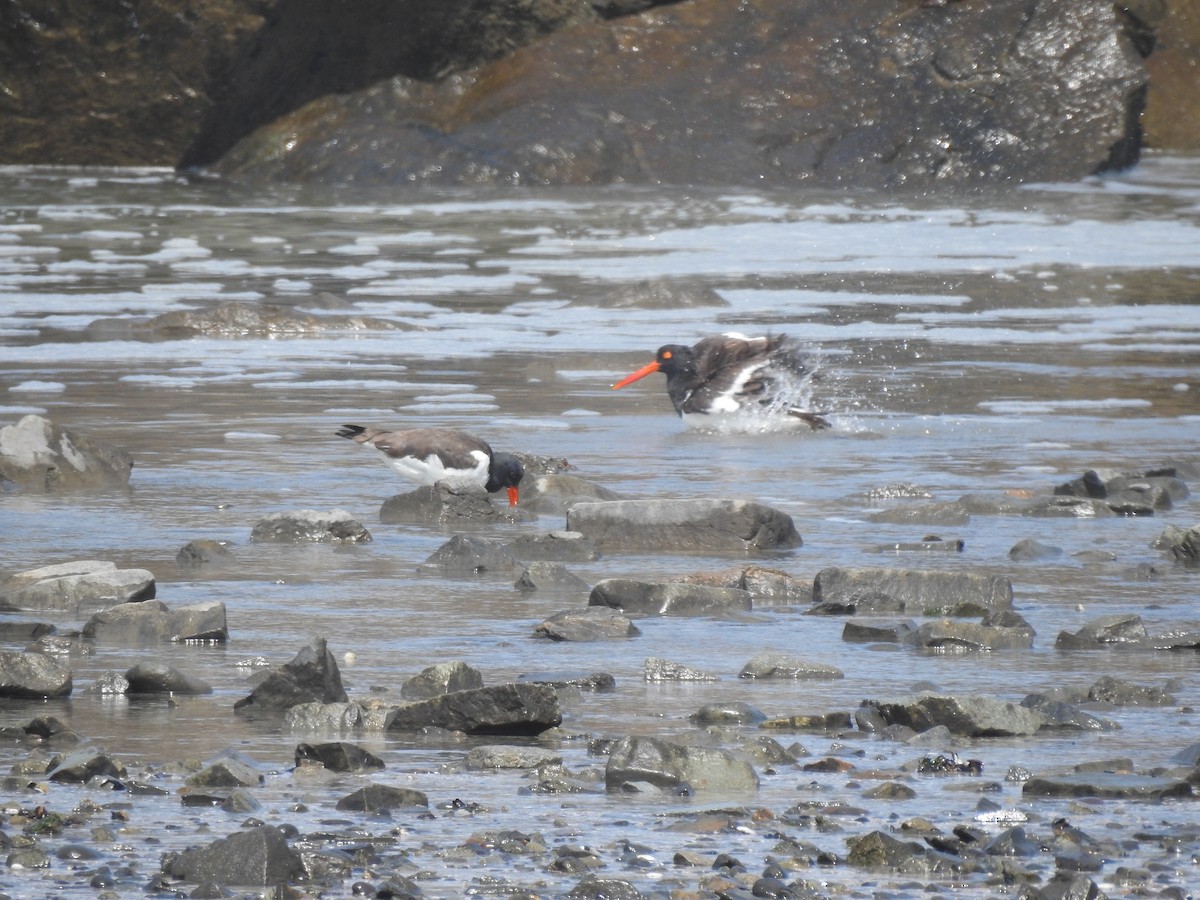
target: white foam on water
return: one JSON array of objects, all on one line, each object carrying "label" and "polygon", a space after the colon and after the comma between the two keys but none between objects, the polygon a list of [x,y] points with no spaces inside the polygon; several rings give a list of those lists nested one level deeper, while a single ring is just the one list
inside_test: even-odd
[{"label": "white foam on water", "polygon": [[981,401],[978,405],[994,412],[1009,415],[1020,415],[1030,413],[1050,413],[1062,410],[1085,411],[1150,408],[1153,404],[1149,400],[1126,398],[1105,398],[1101,399],[1040,400],[1034,401],[1012,400]]},{"label": "white foam on water", "polygon": [[277,442],[282,440],[282,436],[277,434],[264,432],[238,431],[230,431],[223,434],[224,440],[228,442],[241,443],[247,442],[254,443],[264,443]]},{"label": "white foam on water", "polygon": [[9,387],[9,392],[26,393],[61,393],[65,391],[66,385],[60,382],[46,381],[27,381]]}]

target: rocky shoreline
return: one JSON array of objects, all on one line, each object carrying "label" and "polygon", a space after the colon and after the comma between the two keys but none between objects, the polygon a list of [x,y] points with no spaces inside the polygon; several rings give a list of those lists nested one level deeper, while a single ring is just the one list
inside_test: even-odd
[{"label": "rocky shoreline", "polygon": [[[851,706],[763,711],[751,698],[698,703],[686,726],[670,736],[576,731],[571,720],[580,703],[602,707],[615,681],[604,670],[527,674],[499,684],[463,661],[446,660],[405,681],[394,698],[347,694],[331,639],[317,638],[280,666],[248,661],[247,693],[230,705],[239,720],[291,748],[285,762],[257,760],[233,749],[214,758],[122,760],[75,731],[70,696],[85,704],[124,696],[178,703],[228,704],[203,680],[131,648],[128,668],[75,685],[68,659],[94,645],[211,647],[230,638],[223,604],[174,605],[161,599],[152,572],[84,560],[9,575],[0,586],[0,695],[30,715],[0,731],[17,760],[7,776],[0,836],[14,897],[39,891],[76,895],[439,897],[474,890],[505,897],[696,898],[870,896],[909,891],[1010,893],[1033,900],[1105,896],[1103,885],[1136,895],[1184,898],[1200,850],[1191,804],[1200,785],[1200,743],[1176,747],[1168,767],[1104,755],[1102,736],[1119,730],[1122,711],[1183,715],[1172,684],[1140,684],[1111,674],[1086,685],[1035,691],[1020,700],[931,689],[860,699]],[[386,500],[383,509],[415,505],[441,525],[457,521],[471,530],[455,534],[419,567],[429,578],[481,575],[519,591],[575,599],[572,606],[529,626],[528,640],[591,644],[638,639],[638,624],[668,616],[717,624],[758,611],[845,618],[842,641],[856,652],[1021,654],[1050,641],[1021,616],[1009,580],[991,573],[935,566],[825,567],[810,582],[770,566],[770,556],[803,543],[792,517],[762,504],[715,500],[595,499],[604,490],[564,471],[560,461],[528,457],[540,500],[563,513],[563,529],[497,540],[492,526],[514,521],[508,509],[480,519],[486,498],[429,490]],[[1186,499],[1197,471],[1182,464],[1135,471],[1095,470],[1041,493],[934,504],[915,490],[892,486],[908,521],[952,526],[961,514],[1049,517],[1152,516]],[[1154,632],[1129,611],[1102,615],[1053,638],[1054,653],[1109,653],[1118,672],[1122,654],[1195,654],[1200,625],[1184,621]],[[710,671],[647,654],[645,681],[686,684],[838,681],[846,672],[798,652],[751,652],[739,672]],[[679,580],[604,579],[590,586],[571,567],[621,553],[677,553],[700,546],[710,555],[765,558]],[[251,542],[361,544],[370,530],[344,512],[301,511],[261,519]],[[678,840],[670,854],[621,839],[595,843],[568,822],[573,803],[610,804],[612,817],[647,815]],[[29,449],[29,434],[57,436],[29,458],[35,487],[60,483],[45,473],[75,464],[52,450],[85,442],[36,420],[0,435]],[[1145,579],[1200,566],[1200,527],[1167,526],[1154,543],[1162,561],[1140,572]],[[393,771],[379,743],[460,752],[457,765],[421,772]],[[483,777],[542,806],[533,827],[478,799]],[[1038,766],[993,771],[988,745],[1035,747],[1074,747]],[[179,563],[203,572],[236,552],[198,539],[180,551]],[[932,534],[902,551],[922,558],[962,552],[961,542]],[[939,818],[904,814],[904,802],[925,794],[954,805]],[[172,808],[197,811],[195,833],[156,830]],[[1052,559],[1056,547],[1022,541],[1012,549],[1013,559]],[[1115,832],[1101,823],[1111,804],[1121,804],[1131,825]],[[1059,801],[1062,815],[1040,817],[1030,811],[1044,800]],[[816,840],[836,833],[839,853]],[[81,468],[105,467],[104,453]]]}]

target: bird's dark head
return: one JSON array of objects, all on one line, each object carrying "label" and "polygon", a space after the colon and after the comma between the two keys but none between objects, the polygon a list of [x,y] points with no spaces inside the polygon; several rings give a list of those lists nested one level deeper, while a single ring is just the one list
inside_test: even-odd
[{"label": "bird's dark head", "polygon": [[670,344],[659,347],[654,361],[646,365],[612,385],[612,389],[619,389],[656,372],[663,372],[669,379],[678,373],[687,372],[694,368],[694,358],[691,348],[684,345]]},{"label": "bird's dark head", "polygon": [[519,498],[518,487],[524,475],[524,468],[520,460],[511,454],[503,453],[493,454],[488,480],[484,488],[490,493],[506,488],[510,506],[517,504]]}]

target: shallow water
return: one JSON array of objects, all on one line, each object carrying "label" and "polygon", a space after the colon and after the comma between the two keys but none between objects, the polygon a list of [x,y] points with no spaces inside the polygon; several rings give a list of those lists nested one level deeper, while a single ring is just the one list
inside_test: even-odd
[{"label": "shallow water", "polygon": [[[1003,774],[1014,764],[1045,774],[1078,762],[1132,756],[1141,771],[1163,764],[1197,738],[1197,656],[1056,652],[1053,637],[1105,613],[1136,611],[1153,631],[1200,619],[1200,576],[1170,567],[1149,544],[1168,525],[1200,522],[1197,495],[1154,518],[1083,521],[984,516],[938,533],[966,541],[962,555],[880,553],[879,545],[919,539],[929,528],[870,524],[868,490],[912,481],[944,501],[972,492],[1048,491],[1092,467],[1133,468],[1200,461],[1200,159],[1157,158],[1122,176],[961,198],[626,190],[373,196],[283,190],[255,193],[157,170],[0,169],[0,424],[32,411],[134,452],[131,491],[60,497],[0,494],[0,574],[85,557],[152,569],[168,606],[219,598],[229,607],[227,647],[97,648],[71,661],[77,690],[69,701],[0,707],[4,725],[53,713],[136,769],[238,749],[275,772],[261,791],[263,820],[355,828],[332,804],[357,786],[353,778],[299,784],[289,771],[298,737],[233,717],[254,656],[284,663],[314,635],[329,639],[351,697],[397,698],[401,682],[431,663],[462,658],[495,683],[545,670],[607,671],[617,678],[616,693],[568,698],[564,726],[571,735],[684,734],[688,715],[707,702],[745,700],[770,715],[855,709],[860,700],[906,695],[917,683],[1014,699],[1059,684],[1089,685],[1105,673],[1173,689],[1177,706],[1104,710],[1121,731],[943,747],[983,760],[992,800],[1044,824],[1059,816],[1113,838],[1194,820],[1193,804],[1026,802]],[[465,426],[504,448],[568,458],[582,476],[632,496],[741,496],[773,505],[793,515],[805,546],[767,563],[806,578],[831,565],[927,566],[999,573],[1013,580],[1016,608],[1038,631],[1033,652],[934,656],[842,643],[843,620],[772,607],[735,620],[641,620],[642,637],[619,644],[548,644],[530,637],[538,621],[584,598],[516,592],[506,579],[442,579],[414,571],[449,533],[377,522],[378,504],[406,486],[372,457],[332,434],[341,423]],[[425,790],[433,807],[461,797],[490,811],[367,823],[372,834],[394,827],[435,897],[489,891],[488,874],[553,897],[579,880],[491,854],[472,871],[445,850],[488,828],[542,832],[550,844],[589,843],[609,862],[602,874],[663,891],[674,880],[673,850],[730,851],[758,872],[782,831],[844,856],[845,838],[922,814],[946,830],[974,813],[958,779],[917,779],[917,799],[882,806],[864,800],[853,778],[778,767],[753,797],[528,796],[520,773],[462,774],[465,748],[369,736],[360,741],[389,764],[380,780]],[[836,422],[824,434],[697,433],[679,423],[657,377],[614,393],[608,385],[649,359],[657,346],[727,330],[788,332],[809,342],[824,371],[812,400]],[[400,329],[326,332],[314,336],[136,341],[88,328],[96,319],[141,317],[234,300],[385,319]],[[836,834],[756,827],[709,836],[665,830],[668,815],[729,805],[783,811],[812,798],[870,807]],[[182,809],[173,797],[137,800],[134,825],[159,837],[152,849],[101,848],[109,865],[135,864],[143,885],[165,851],[214,839],[240,827],[239,816]],[[365,521],[375,538],[368,546],[283,548],[248,543],[253,522],[274,511],[337,507]],[[171,702],[92,697],[83,691],[100,673],[146,659],[162,659],[214,684],[214,695]],[[661,578],[743,562],[720,556],[621,555],[570,568],[584,578]],[[760,649],[782,649],[839,666],[847,676],[834,682],[746,683],[736,673]],[[817,757],[845,753],[858,768],[890,771],[922,752],[863,736],[788,735]],[[238,563],[219,573],[181,571],[173,557],[189,539],[231,540]],[[648,279],[721,296],[724,305],[627,306],[631,288]],[[645,684],[646,656],[661,656],[721,675],[717,684]],[[804,875],[859,897],[900,881],[828,866]],[[1157,887],[1200,883],[1200,867],[1186,855],[1155,860]],[[1064,548],[1062,557],[1014,564],[1007,551],[1026,536]],[[62,810],[105,792],[59,785],[38,801]],[[559,745],[571,771],[602,771],[583,739]],[[622,839],[654,848],[655,864],[622,863]],[[65,896],[90,896],[64,862],[51,865]],[[563,527],[560,516],[494,530],[496,535]],[[34,875],[0,871],[0,890],[17,895]],[[1103,885],[1118,865],[1145,864],[1135,853],[1091,876]],[[1132,577],[1139,562],[1164,569],[1154,582]],[[25,749],[0,746],[0,765],[25,758]],[[1107,564],[1080,559],[1090,549],[1114,554]]]}]

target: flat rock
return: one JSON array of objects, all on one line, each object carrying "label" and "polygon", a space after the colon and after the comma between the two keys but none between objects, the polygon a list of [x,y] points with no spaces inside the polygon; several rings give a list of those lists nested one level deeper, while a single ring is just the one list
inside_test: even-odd
[{"label": "flat rock", "polygon": [[600,555],[594,543],[579,532],[560,530],[543,534],[521,535],[506,545],[509,552],[522,561],[590,562],[599,559]]},{"label": "flat rock", "polygon": [[121,603],[138,602],[154,598],[156,591],[154,574],[145,569],[120,569],[112,562],[100,560],[81,560],[73,562],[42,567],[14,574],[0,586],[0,608],[63,611],[83,615]]},{"label": "flat rock", "polygon": [[1062,650],[1095,649],[1118,644],[1143,645],[1149,635],[1140,616],[1130,613],[1118,613],[1100,617],[1087,623],[1076,632],[1060,632],[1055,643],[1056,648]]},{"label": "flat rock", "polygon": [[1192,787],[1187,781],[1168,777],[1132,774],[1089,772],[1077,772],[1066,774],[1031,778],[1022,785],[1022,797],[1094,797],[1104,799],[1158,800],[1175,797],[1189,797],[1193,795]]},{"label": "flat rock", "polygon": [[1034,631],[1028,626],[1002,627],[951,619],[940,619],[923,623],[913,632],[906,636],[906,644],[923,649],[950,651],[977,651],[1027,649],[1033,647]]},{"label": "flat rock", "polygon": [[344,811],[357,811],[367,813],[376,813],[394,809],[402,809],[416,807],[428,807],[428,798],[422,791],[385,785],[371,784],[340,799],[336,805],[336,809]]},{"label": "flat rock", "polygon": [[580,502],[603,501],[613,501],[623,499],[620,493],[580,477],[561,473],[534,475],[523,480],[521,488],[522,505],[534,512],[546,515],[563,515],[572,506]]},{"label": "flat rock", "polygon": [[230,548],[232,542],[220,540],[199,539],[187,542],[176,554],[176,563],[183,568],[192,569],[207,566],[220,566],[232,564],[236,559],[235,555]]},{"label": "flat rock", "polygon": [[366,543],[372,541],[372,536],[365,526],[344,510],[336,509],[330,511],[304,510],[274,514],[259,520],[253,527],[250,541],[258,543],[328,543],[347,544]]},{"label": "flat rock", "polygon": [[645,552],[741,552],[791,549],[800,546],[802,541],[790,516],[762,504],[742,500],[693,499],[689,500],[632,500],[577,503],[567,511],[567,527],[592,539],[603,552],[614,550]]},{"label": "flat rock", "polygon": [[756,565],[743,565],[716,572],[702,572],[676,579],[681,582],[739,589],[749,593],[756,607],[772,605],[808,605],[812,598],[812,580],[798,578],[783,571]]},{"label": "flat rock", "polygon": [[103,643],[132,646],[163,642],[215,641],[224,643],[228,638],[228,633],[225,603],[213,601],[171,608],[156,599],[138,603],[127,603],[104,610],[92,616],[82,629],[83,637]]},{"label": "flat rock", "polygon": [[9,483],[24,491],[37,492],[96,489],[127,486],[133,466],[132,457],[125,451],[72,430],[62,428],[42,416],[31,414],[23,417],[15,424],[0,428],[0,486]]},{"label": "flat rock", "polygon": [[546,765],[561,765],[563,761],[562,753],[544,748],[504,745],[483,745],[471,749],[465,757],[464,764],[468,770],[509,769],[531,769]]},{"label": "flat rock", "polygon": [[838,679],[844,677],[844,673],[839,669],[824,663],[812,661],[786,653],[767,651],[755,655],[739,672],[739,677],[745,679]]},{"label": "flat rock", "polygon": [[412,491],[395,495],[384,501],[379,512],[379,522],[386,524],[432,524],[441,525],[465,523],[478,524],[498,524],[535,518],[523,507],[497,506],[484,490],[453,489],[442,483],[420,487]]},{"label": "flat rock", "polygon": [[525,567],[501,542],[489,541],[468,535],[456,534],[432,554],[418,567],[418,571],[449,576],[497,574],[517,576]]},{"label": "flat rock", "polygon": [[868,520],[874,523],[883,524],[937,526],[964,526],[970,523],[970,513],[960,504],[954,501],[935,503],[914,503],[878,511],[869,515]]},{"label": "flat rock", "polygon": [[846,612],[894,612],[920,615],[947,614],[962,614],[971,609],[981,613],[996,609],[1010,609],[1012,605],[1012,586],[1007,578],[968,572],[911,569],[830,567],[821,570],[814,579],[813,598],[816,607],[827,605]]},{"label": "flat rock", "polygon": [[648,783],[666,791],[726,792],[752,792],[758,790],[759,778],[750,763],[726,751],[713,748],[690,746],[642,736],[629,736],[621,739],[611,748],[605,768],[605,783],[609,790],[618,790],[631,783]]},{"label": "flat rock", "polygon": [[649,583],[626,579],[603,579],[592,588],[588,601],[589,606],[602,606],[618,609],[629,616],[711,616],[748,611],[753,607],[750,593],[740,589],[718,587],[680,582]]},{"label": "flat rock", "polygon": [[562,611],[552,615],[535,627],[533,634],[557,641],[589,642],[593,641],[623,639],[638,636],[641,632],[626,615],[614,608],[603,606],[596,606]]},{"label": "flat rock", "polygon": [[922,694],[908,700],[876,703],[876,707],[885,722],[890,725],[905,725],[919,732],[942,725],[949,729],[952,734],[969,737],[1018,736],[1035,734],[1046,720],[1041,713],[1014,703],[981,696],[959,696],[932,694]]},{"label": "flat rock", "polygon": [[615,679],[611,674],[603,672],[592,672],[552,671],[544,672],[521,673],[516,680],[520,683],[528,683],[548,685],[557,689],[566,689],[571,688],[581,691],[602,692],[615,690],[616,684]]},{"label": "flat rock", "polygon": [[44,699],[68,696],[72,690],[72,674],[70,669],[55,659],[43,654],[0,650],[0,697],[12,699]]},{"label": "flat rock", "polygon": [[170,877],[193,883],[213,881],[221,884],[262,886],[305,880],[305,870],[301,856],[289,847],[282,831],[277,826],[264,825],[239,831],[202,847],[168,855],[163,861],[163,873]]},{"label": "flat rock", "polygon": [[124,676],[128,684],[127,693],[173,693],[189,695],[210,694],[213,690],[212,686],[204,681],[165,664],[156,662],[137,664],[126,671]]},{"label": "flat rock", "polygon": [[333,733],[337,734],[354,731],[366,725],[367,712],[357,703],[347,701],[343,702],[325,703],[318,701],[310,701],[288,707],[284,714],[283,729],[288,732],[323,733]]},{"label": "flat rock", "polygon": [[577,593],[585,593],[589,591],[589,584],[571,572],[564,566],[558,563],[538,561],[528,564],[514,583],[514,587],[519,591],[526,593],[538,592]]},{"label": "flat rock", "polygon": [[561,724],[562,718],[556,691],[547,685],[511,683],[450,693],[392,708],[387,715],[386,726],[387,731],[416,731],[429,727],[443,728],[475,735],[535,735]]}]

